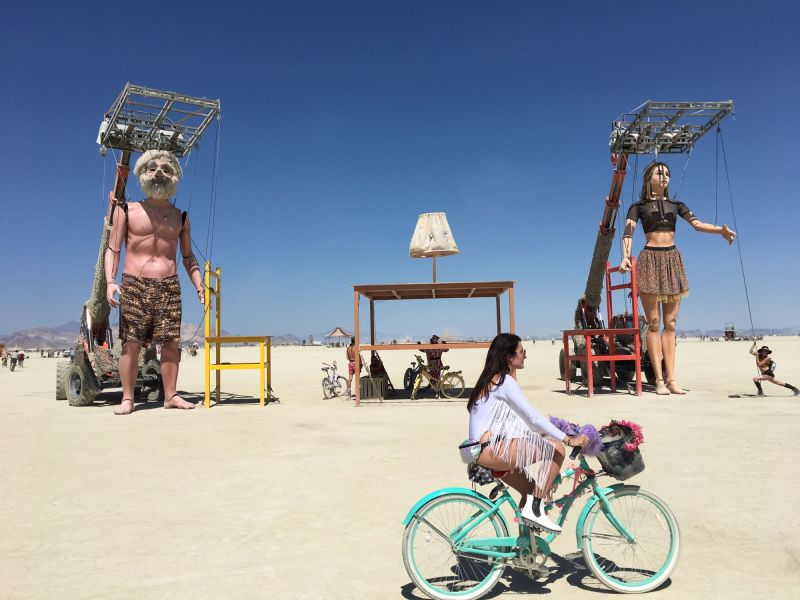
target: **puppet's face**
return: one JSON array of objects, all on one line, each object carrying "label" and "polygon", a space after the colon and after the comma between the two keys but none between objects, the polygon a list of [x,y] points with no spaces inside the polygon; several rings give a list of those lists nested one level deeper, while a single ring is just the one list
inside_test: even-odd
[{"label": "puppet's face", "polygon": [[652,171],[650,175],[650,188],[652,192],[659,195],[663,194],[664,190],[668,187],[670,179],[670,173],[668,168],[663,165],[657,165]]},{"label": "puppet's face", "polygon": [[157,157],[148,161],[139,175],[139,184],[143,192],[147,197],[161,200],[165,200],[175,195],[180,177],[179,173],[174,162],[166,157]]}]

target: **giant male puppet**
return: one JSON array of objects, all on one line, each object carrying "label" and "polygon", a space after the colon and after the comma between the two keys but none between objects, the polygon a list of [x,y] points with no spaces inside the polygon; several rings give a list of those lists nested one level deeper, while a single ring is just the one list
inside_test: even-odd
[{"label": "giant male puppet", "polygon": [[[122,345],[119,367],[124,399],[114,414],[129,415],[134,409],[133,396],[138,367],[138,358],[142,346],[154,343],[161,344],[160,364],[165,396],[164,408],[193,409],[194,404],[183,399],[176,391],[178,368],[182,305],[180,284],[177,273],[176,254],[179,244],[183,263],[200,302],[204,303],[204,290],[199,266],[191,250],[190,221],[186,212],[181,213],[169,200],[175,194],[182,172],[175,155],[163,150],[148,150],[135,162],[134,171],[146,199],[141,202],[128,203],[112,197],[115,204],[112,215],[112,226],[108,246],[104,258],[108,302],[111,306],[120,307],[119,334]],[[123,243],[126,247],[120,287],[116,281]]]}]

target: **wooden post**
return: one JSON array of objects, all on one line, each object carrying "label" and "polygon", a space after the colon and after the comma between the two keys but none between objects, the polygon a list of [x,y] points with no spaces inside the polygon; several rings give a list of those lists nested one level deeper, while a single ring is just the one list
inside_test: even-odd
[{"label": "wooden post", "polygon": [[436,256],[435,254],[432,258],[433,279],[433,283],[436,283]]},{"label": "wooden post", "polygon": [[571,395],[570,387],[571,381],[570,372],[571,374],[571,365],[569,345],[569,339],[567,334],[562,334],[563,349],[564,355],[564,376],[566,387],[566,394]]},{"label": "wooden post", "polygon": [[592,397],[594,384],[593,377],[593,370],[592,353],[591,338],[589,335],[585,335],[584,338],[586,350],[586,363],[588,371],[588,397]]},{"label": "wooden post", "polygon": [[515,324],[514,301],[514,292],[513,287],[508,289],[509,297],[509,301],[510,323],[510,333],[515,333]]},{"label": "wooden post", "polygon": [[267,362],[267,399],[270,400],[272,399],[271,376],[271,336],[267,336],[267,346],[266,350],[267,354],[266,358]]},{"label": "wooden post", "polygon": [[[217,267],[215,271],[216,275],[216,314],[215,337],[221,337],[221,268]],[[221,401],[221,369],[216,369],[216,401],[218,405]],[[221,361],[221,343],[217,342],[216,344],[216,364],[219,365]]]},{"label": "wooden post", "polygon": [[360,390],[360,359],[359,314],[359,292],[354,289],[354,336],[355,340],[354,349],[355,375],[354,379],[355,387],[355,406],[359,408],[361,399]]},{"label": "wooden post", "polygon": [[204,328],[205,332],[204,355],[205,365],[205,383],[204,406],[210,409],[210,381],[211,375],[210,362],[211,358],[208,338],[211,337],[211,323],[210,314],[212,301],[210,262],[206,261],[204,271],[205,293],[204,320],[205,324]]},{"label": "wooden post", "polygon": [[501,318],[500,301],[499,294],[496,298],[496,320],[497,334],[499,335],[501,332]]},{"label": "wooden post", "polygon": [[375,317],[374,308],[374,300],[370,298],[370,345],[376,345],[375,332],[375,322],[374,315]]},{"label": "wooden post", "polygon": [[264,393],[265,387],[265,351],[264,342],[262,339],[259,343],[259,356],[260,366],[259,370],[260,380],[260,406],[263,407],[265,403],[265,397]]}]

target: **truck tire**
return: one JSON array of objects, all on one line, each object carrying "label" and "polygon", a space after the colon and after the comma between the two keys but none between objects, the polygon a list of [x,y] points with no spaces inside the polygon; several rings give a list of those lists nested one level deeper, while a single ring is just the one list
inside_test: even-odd
[{"label": "truck tire", "polygon": [[80,362],[74,362],[69,368],[66,374],[65,387],[66,396],[70,406],[87,406],[92,404],[100,391],[96,384],[92,373],[87,372],[85,365]]},{"label": "truck tire", "polygon": [[66,375],[70,365],[70,360],[57,360],[56,386],[56,390],[55,394],[56,400],[67,400],[66,389]]},{"label": "truck tire", "polygon": [[[596,361],[592,361],[592,372],[593,384],[595,388],[603,387],[602,386],[604,378],[608,377],[610,370],[607,362]],[[588,386],[588,368],[585,360],[580,362],[582,380],[584,384]]]},{"label": "truck tire", "polygon": [[148,402],[159,402],[163,404],[165,397],[160,369],[160,363],[156,360],[148,360],[143,366],[140,373],[143,377],[148,375],[157,377],[157,381],[144,381],[139,391],[141,398]]}]

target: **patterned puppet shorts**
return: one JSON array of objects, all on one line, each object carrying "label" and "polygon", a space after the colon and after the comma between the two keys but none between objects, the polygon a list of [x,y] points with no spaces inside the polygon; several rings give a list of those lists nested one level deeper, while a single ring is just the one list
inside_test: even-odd
[{"label": "patterned puppet shorts", "polygon": [[146,345],[152,343],[165,344],[175,340],[180,341],[180,332],[182,312],[181,290],[178,275],[159,279],[137,277],[123,273],[120,298],[120,313],[119,336],[122,343],[129,341],[140,342]]}]

